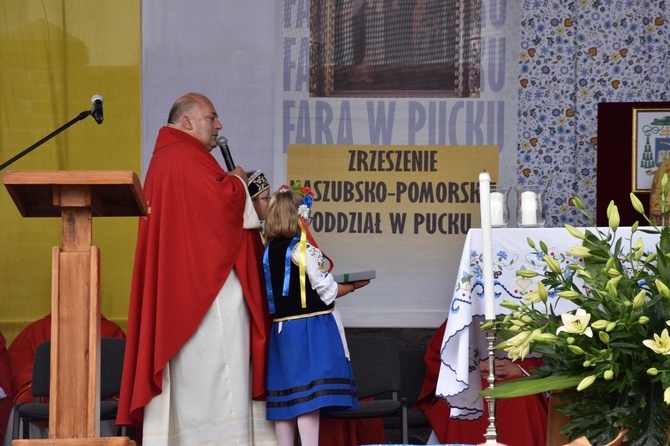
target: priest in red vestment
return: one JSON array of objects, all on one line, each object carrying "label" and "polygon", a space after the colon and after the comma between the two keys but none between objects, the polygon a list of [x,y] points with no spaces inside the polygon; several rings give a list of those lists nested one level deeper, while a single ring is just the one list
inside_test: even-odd
[{"label": "priest in red vestment", "polygon": [[[52,316],[48,315],[31,323],[22,330],[12,342],[8,349],[9,356],[12,372],[12,382],[14,391],[13,404],[34,402],[35,398],[31,394],[31,389],[34,355],[38,345],[47,340],[51,339],[51,328]],[[125,338],[125,334],[120,326],[100,315],[101,337],[108,337]]]},{"label": "priest in red vestment", "polygon": [[190,93],[178,99],[170,110],[167,126],[160,129],[145,179],[144,187],[150,214],[140,219],[131,291],[124,370],[117,424],[143,426],[144,444],[203,444],[257,444],[274,441],[274,427],[265,420],[264,405],[253,406],[250,399],[264,399],[264,373],[267,316],[264,312],[258,253],[258,229],[260,225],[247,190],[247,177],[241,166],[225,173],[211,153],[222,125],[211,101],[201,94]]},{"label": "priest in red vestment", "polygon": [[12,399],[13,394],[12,389],[12,380],[11,369],[8,351],[6,345],[6,340],[1,332],[0,335],[0,444],[2,441],[6,431],[11,410],[13,406]]},{"label": "priest in red vestment", "polygon": [[[484,434],[489,424],[486,404],[484,404],[484,413],[481,418],[471,421],[465,421],[450,418],[450,408],[445,400],[435,396],[437,381],[441,362],[440,353],[447,321],[445,320],[430,341],[425,355],[426,375],[422,389],[414,408],[422,411],[428,418],[435,435],[441,444],[480,444],[485,442]],[[497,400],[496,413],[496,421],[498,441],[508,446],[544,446],[546,441],[548,404],[548,398],[543,394]],[[538,368],[542,363],[542,359],[528,359],[514,362],[507,360],[496,362],[496,374],[499,379],[514,379],[529,373],[534,368]],[[482,388],[488,387],[488,382],[482,377]],[[488,367],[481,371],[488,376]]]}]

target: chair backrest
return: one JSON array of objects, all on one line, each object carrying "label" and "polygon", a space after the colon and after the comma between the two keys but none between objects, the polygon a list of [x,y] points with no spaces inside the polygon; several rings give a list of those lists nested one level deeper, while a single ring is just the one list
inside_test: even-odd
[{"label": "chair backrest", "polygon": [[50,377],[50,348],[51,342],[48,340],[39,344],[34,352],[31,388],[31,394],[38,401],[43,397],[49,397]]},{"label": "chair backrest", "polygon": [[[101,360],[100,395],[101,399],[107,399],[120,394],[121,379],[126,340],[121,338],[101,338],[100,356]],[[46,340],[37,346],[34,356],[31,390],[31,394],[37,399],[49,396],[50,376],[50,352],[51,340]]]},{"label": "chair backrest", "polygon": [[119,395],[120,391],[126,340],[122,338],[101,338],[101,366],[100,389],[100,396],[102,400],[110,398]]},{"label": "chair backrest", "polygon": [[391,392],[397,394],[400,390],[400,372],[399,345],[396,339],[383,336],[355,335],[346,337],[350,353],[352,368],[359,398],[368,398]]},{"label": "chair backrest", "polygon": [[401,386],[400,397],[406,399],[409,407],[412,406],[419,396],[422,389],[426,371],[425,360],[425,349],[421,349],[417,347],[405,347],[400,350]]}]

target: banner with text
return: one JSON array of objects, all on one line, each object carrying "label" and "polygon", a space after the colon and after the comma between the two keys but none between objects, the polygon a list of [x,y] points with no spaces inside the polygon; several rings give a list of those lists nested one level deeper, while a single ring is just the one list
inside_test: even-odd
[{"label": "banner with text", "polygon": [[308,145],[290,144],[288,148],[288,183],[300,182],[314,191],[311,229],[321,248],[333,260],[335,273],[350,273],[374,269],[377,277],[371,285],[337,301],[346,326],[397,326],[432,327],[444,320],[454,286],[455,273],[467,230],[480,226],[478,174],[484,170],[490,172],[494,183],[498,178],[498,148],[494,146],[384,146]]}]

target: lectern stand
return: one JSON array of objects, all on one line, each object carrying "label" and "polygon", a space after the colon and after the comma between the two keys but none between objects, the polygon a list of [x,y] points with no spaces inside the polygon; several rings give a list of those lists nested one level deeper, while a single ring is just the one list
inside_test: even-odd
[{"label": "lectern stand", "polygon": [[62,221],[62,246],[52,249],[52,329],[49,435],[48,439],[13,440],[13,446],[44,445],[78,445],[123,446],[135,444],[127,437],[99,437],[100,323],[100,250],[92,244],[92,217],[117,216],[147,216],[147,205],[138,177],[131,171],[15,171],[4,173],[4,183],[23,217],[60,217]]}]

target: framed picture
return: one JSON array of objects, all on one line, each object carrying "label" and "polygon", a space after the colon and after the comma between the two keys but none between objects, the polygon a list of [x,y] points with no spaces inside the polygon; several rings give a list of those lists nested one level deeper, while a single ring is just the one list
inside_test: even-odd
[{"label": "framed picture", "polygon": [[415,1],[392,1],[310,0],[309,77],[310,97],[479,97],[480,90],[482,6],[480,1],[463,0],[419,2]]},{"label": "framed picture", "polygon": [[649,192],[654,175],[661,163],[670,157],[670,108],[646,109],[633,108],[633,125],[632,158],[633,162],[632,171],[632,186],[633,192]]}]

